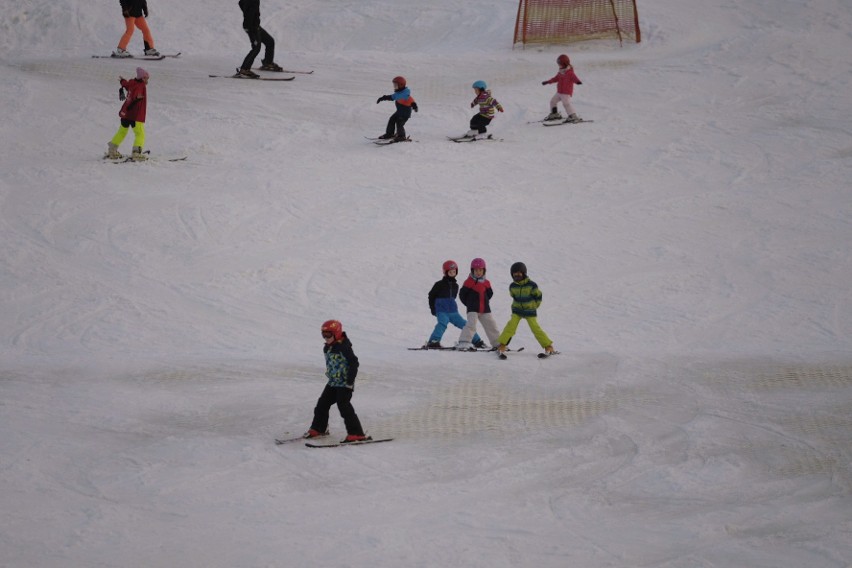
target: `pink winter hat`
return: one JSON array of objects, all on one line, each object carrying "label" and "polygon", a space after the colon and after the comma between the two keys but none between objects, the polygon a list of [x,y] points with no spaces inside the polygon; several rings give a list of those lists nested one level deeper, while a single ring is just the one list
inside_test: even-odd
[{"label": "pink winter hat", "polygon": [[136,71],[136,75],[137,79],[141,79],[140,80],[149,78],[149,73],[141,67],[137,67]]}]

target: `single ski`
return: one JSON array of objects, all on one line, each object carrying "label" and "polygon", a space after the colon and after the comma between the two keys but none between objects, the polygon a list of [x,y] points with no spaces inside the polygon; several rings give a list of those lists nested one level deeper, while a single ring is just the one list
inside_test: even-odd
[{"label": "single ski", "polygon": [[545,359],[550,357],[551,356],[559,354],[561,352],[553,350],[555,351],[549,352],[543,352],[538,354],[537,357],[540,359]]},{"label": "single ski", "polygon": [[[164,55],[156,56],[138,56],[120,57],[109,55],[92,55],[92,58],[100,58],[121,60],[122,59],[131,59],[140,60],[155,61],[159,61],[171,56]],[[172,57],[178,57],[176,55]]]},{"label": "single ski", "polygon": [[494,138],[490,133],[485,137],[481,138],[465,136],[457,137],[452,137],[448,136],[447,139],[457,143],[475,142],[480,141],[504,141],[500,138]]},{"label": "single ski", "polygon": [[551,121],[544,121],[542,126],[556,126],[568,124],[591,123],[595,120],[587,120],[583,119],[575,120],[563,119],[565,120]]},{"label": "single ski", "polygon": [[398,139],[388,139],[374,140],[373,143],[379,146],[386,146],[397,143],[404,142],[410,142],[414,141],[409,137],[405,137],[407,138],[396,140]]},{"label": "single ski", "polygon": [[327,433],[319,436],[316,436],[312,438],[307,438],[304,434],[297,437],[287,438],[276,438],[275,441],[276,445],[281,445],[293,442],[326,437],[330,435]]},{"label": "single ski", "polygon": [[247,77],[239,74],[229,75],[218,75],[210,74],[209,77],[212,78],[225,78],[240,79],[250,81],[291,81],[295,79],[293,76],[289,77]]},{"label": "single ski", "polygon": [[283,69],[279,70],[272,70],[260,68],[253,68],[256,70],[271,72],[277,72],[295,74],[311,74],[315,71],[311,70],[308,71],[290,70]]},{"label": "single ski", "polygon": [[367,439],[360,441],[348,442],[342,441],[337,443],[325,444],[314,444],[309,442],[305,442],[305,446],[311,448],[332,448],[346,446],[352,446],[376,443],[388,442],[393,440],[395,438],[389,438],[375,439],[368,437]]}]

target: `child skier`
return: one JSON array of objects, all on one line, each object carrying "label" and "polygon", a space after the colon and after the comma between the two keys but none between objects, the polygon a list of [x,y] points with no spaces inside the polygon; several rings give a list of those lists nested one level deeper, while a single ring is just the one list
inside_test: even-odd
[{"label": "child skier", "polygon": [[513,280],[509,288],[512,299],[512,315],[499,337],[498,342],[498,352],[503,353],[506,349],[508,344],[516,332],[519,323],[522,319],[526,320],[534,336],[544,349],[546,354],[554,353],[553,343],[537,322],[537,310],[542,301],[542,294],[535,282],[528,278],[526,265],[522,262],[516,262],[511,266],[510,271]]},{"label": "child skier", "polygon": [[476,96],[469,106],[473,108],[479,104],[479,112],[470,119],[470,129],[462,138],[475,138],[487,132],[487,127],[495,116],[495,111],[504,112],[502,105],[492,96],[484,81],[478,80],[471,84]]},{"label": "child skier", "polygon": [[241,65],[237,70],[237,74],[243,77],[256,79],[260,76],[252,71],[252,66],[261,49],[261,45],[266,46],[260,69],[268,71],[284,71],[281,67],[274,62],[275,48],[274,38],[260,25],[260,0],[239,0],[239,5],[243,14],[243,27],[249,38],[251,45],[251,49],[244,59]]},{"label": "child skier", "polygon": [[140,29],[143,35],[145,46],[145,56],[157,57],[161,55],[154,47],[154,41],[151,33],[146,21],[148,14],[147,0],[120,0],[120,4],[125,22],[126,29],[120,40],[116,49],[112,52],[112,57],[123,58],[129,58],[133,55],[127,51],[127,47],[136,28]]},{"label": "child skier", "polygon": [[335,403],[345,424],[347,435],[342,444],[370,439],[365,435],[358,417],[351,403],[354,387],[354,382],[358,372],[359,362],[353,351],[351,342],[342,328],[342,324],[336,320],[328,320],[322,324],[321,331],[325,344],[323,349],[326,363],[326,375],[328,381],[316,404],[313,420],[309,430],[304,434],[304,438],[311,438],[328,435],[329,408]]},{"label": "child skier", "polygon": [[121,86],[119,90],[119,97],[124,103],[118,114],[121,119],[121,124],[118,130],[108,145],[108,149],[105,158],[114,159],[119,159],[123,157],[118,150],[120,145],[131,127],[134,133],[134,141],[132,151],[132,159],[140,161],[146,159],[143,150],[145,139],[145,132],[144,125],[146,117],[147,95],[147,86],[149,79],[149,73],[139,66],[136,70],[136,78],[129,80],[119,77]]},{"label": "child skier", "polygon": [[577,115],[572,103],[573,89],[575,84],[580,85],[582,84],[571,65],[567,54],[558,55],[557,62],[559,66],[559,70],[555,76],[547,80],[542,82],[542,85],[557,83],[557,91],[550,101],[551,111],[549,115],[543,120],[547,121],[558,120],[562,118],[558,110],[557,105],[561,101],[568,116],[564,122],[582,122],[582,119]]},{"label": "child skier", "polygon": [[471,275],[467,278],[459,292],[459,298],[467,309],[467,323],[460,335],[458,349],[470,349],[472,345],[472,340],[478,322],[481,322],[492,347],[499,345],[499,330],[492,314],[489,301],[493,294],[490,282],[485,278],[486,264],[482,258],[475,258],[471,263]]},{"label": "child skier", "polygon": [[[425,346],[428,349],[438,349],[442,348],[440,341],[449,323],[463,330],[467,322],[459,313],[456,299],[459,289],[456,279],[458,267],[455,261],[447,260],[442,266],[444,277],[434,284],[428,295],[429,305],[431,313],[438,319],[433,331]],[[485,347],[485,344],[476,333],[472,339],[472,347],[481,348]]]},{"label": "child skier", "polygon": [[403,141],[407,138],[404,126],[407,121],[411,116],[411,111],[418,112],[418,107],[410,92],[405,78],[401,76],[397,76],[392,79],[394,94],[379,97],[376,102],[378,104],[383,101],[394,101],[397,109],[389,119],[387,124],[385,133],[377,138],[383,140],[393,139],[396,141]]}]

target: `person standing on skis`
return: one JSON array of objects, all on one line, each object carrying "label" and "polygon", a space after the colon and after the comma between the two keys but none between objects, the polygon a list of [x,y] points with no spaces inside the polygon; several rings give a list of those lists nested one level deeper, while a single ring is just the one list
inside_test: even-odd
[{"label": "person standing on skis", "polygon": [[331,406],[336,404],[346,427],[347,435],[342,443],[360,442],[369,439],[365,434],[351,401],[354,390],[354,383],[359,369],[359,360],[353,351],[351,342],[342,328],[342,324],[336,320],[328,320],[322,324],[321,331],[325,344],[323,350],[325,357],[327,383],[317,402],[314,411],[314,417],[309,430],[305,433],[304,438],[313,438],[328,435],[329,410]]},{"label": "person standing on skis", "polygon": [[243,14],[243,27],[250,40],[251,49],[244,59],[241,65],[237,70],[238,75],[249,78],[260,78],[257,74],[252,71],[252,66],[261,49],[262,45],[266,47],[260,70],[283,72],[281,67],[274,62],[275,48],[274,38],[260,25],[260,0],[239,0],[239,5]]},{"label": "person standing on skis", "polygon": [[397,141],[401,141],[407,138],[404,126],[411,116],[411,111],[418,112],[418,107],[407,86],[407,82],[405,78],[401,76],[396,76],[392,81],[394,89],[394,93],[390,95],[385,95],[378,98],[376,102],[378,104],[383,101],[394,101],[396,105],[396,111],[391,116],[388,121],[385,133],[377,138],[384,140],[393,139]]}]

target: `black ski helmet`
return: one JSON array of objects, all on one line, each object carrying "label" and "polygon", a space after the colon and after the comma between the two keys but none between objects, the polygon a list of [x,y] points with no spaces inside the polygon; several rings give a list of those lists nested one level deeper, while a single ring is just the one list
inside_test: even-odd
[{"label": "black ski helmet", "polygon": [[525,277],[527,274],[527,269],[526,265],[522,262],[515,262],[510,269],[510,275],[513,275],[518,272],[522,273]]}]

